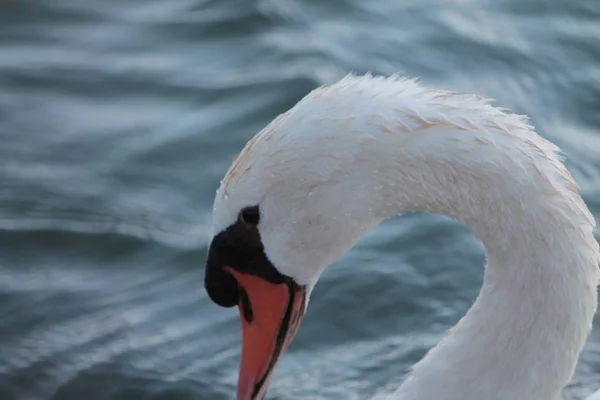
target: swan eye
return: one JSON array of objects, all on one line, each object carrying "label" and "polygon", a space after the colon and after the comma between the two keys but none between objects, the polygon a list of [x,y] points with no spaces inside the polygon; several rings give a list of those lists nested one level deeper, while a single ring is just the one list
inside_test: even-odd
[{"label": "swan eye", "polygon": [[260,212],[258,206],[253,206],[251,207],[246,207],[240,211],[239,218],[246,226],[251,227],[255,227],[258,225],[260,218]]}]

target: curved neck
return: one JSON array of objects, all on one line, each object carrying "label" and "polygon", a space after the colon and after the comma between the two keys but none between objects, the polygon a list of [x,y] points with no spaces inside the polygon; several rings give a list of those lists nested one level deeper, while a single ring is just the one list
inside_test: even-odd
[{"label": "curved neck", "polygon": [[324,268],[355,244],[368,230],[390,216],[410,210],[444,214],[467,225],[486,247],[486,266],[482,290],[470,310],[414,368],[396,395],[403,400],[554,400],[569,380],[589,331],[597,303],[599,248],[593,234],[595,221],[577,192],[576,184],[556,154],[557,148],[537,135],[519,116],[508,114],[478,98],[425,89],[413,82],[396,78],[383,79],[349,77],[333,85],[313,91],[288,112],[277,118],[250,142],[234,164],[216,198],[215,215],[225,228],[243,206],[260,203],[266,214],[262,216],[260,230],[266,256],[279,270],[310,289]]},{"label": "curved neck", "polygon": [[470,310],[414,368],[396,394],[401,400],[553,400],[570,379],[591,325],[597,304],[599,248],[592,232],[596,223],[577,191],[576,184],[556,154],[557,148],[536,134],[519,116],[508,114],[479,98],[420,88],[415,82],[395,78],[383,79],[347,77],[334,85],[314,90],[288,112],[280,116],[250,141],[230,170],[215,201],[215,214],[224,228],[234,219],[241,207],[260,203],[265,212],[261,219],[260,233],[266,256],[280,271],[310,289],[324,268],[355,244],[368,230],[390,216],[407,211],[421,211],[444,214],[468,226],[486,247],[486,266],[482,290]]},{"label": "curved neck", "polygon": [[[596,287],[598,276],[598,245],[593,236],[594,221],[577,192],[571,176],[557,159],[551,146],[526,128],[514,137],[499,129],[461,133],[460,141],[447,133],[447,127],[435,127],[401,147],[376,149],[382,168],[388,166],[388,172],[379,180],[375,179],[373,191],[382,194],[374,197],[372,206],[382,218],[404,211],[422,211],[444,214],[468,226],[486,247],[486,265],[481,292],[469,311],[435,348],[416,364],[396,395],[401,400],[429,400],[443,398],[447,400],[504,399],[550,400],[556,398],[572,376],[577,360],[588,334],[596,307]],[[432,149],[432,140],[439,144]],[[390,166],[399,168],[390,172]],[[394,198],[394,202],[382,201]]]}]

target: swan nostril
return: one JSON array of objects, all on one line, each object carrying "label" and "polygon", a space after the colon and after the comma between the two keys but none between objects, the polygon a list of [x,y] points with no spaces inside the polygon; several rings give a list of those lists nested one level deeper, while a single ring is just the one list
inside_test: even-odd
[{"label": "swan nostril", "polygon": [[242,286],[238,287],[239,295],[239,304],[241,308],[244,318],[248,324],[252,324],[254,317],[251,304],[247,292]]}]

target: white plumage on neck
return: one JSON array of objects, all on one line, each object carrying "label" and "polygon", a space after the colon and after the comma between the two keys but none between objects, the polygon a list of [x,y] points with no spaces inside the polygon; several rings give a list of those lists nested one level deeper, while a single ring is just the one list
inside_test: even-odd
[{"label": "white plumage on neck", "polygon": [[260,204],[261,214],[260,232],[267,256],[280,271],[302,284],[313,285],[324,268],[355,244],[370,229],[384,219],[410,210],[444,214],[467,225],[486,247],[486,266],[481,293],[467,314],[425,358],[417,363],[393,398],[405,400],[547,400],[554,399],[570,379],[591,325],[597,304],[599,249],[593,234],[595,221],[577,192],[576,184],[558,157],[556,147],[536,134],[520,116],[509,114],[478,97],[425,89],[412,80],[350,76],[331,86],[315,90],[253,138],[232,165],[216,196],[214,211],[214,232],[219,231],[234,221],[241,207]]}]

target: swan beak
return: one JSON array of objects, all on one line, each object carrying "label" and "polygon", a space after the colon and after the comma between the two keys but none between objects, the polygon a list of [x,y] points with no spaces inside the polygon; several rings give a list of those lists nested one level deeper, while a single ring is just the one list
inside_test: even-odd
[{"label": "swan beak", "polygon": [[289,278],[280,283],[273,283],[255,275],[242,273],[231,268],[225,267],[234,276],[239,284],[240,298],[238,305],[242,327],[242,352],[238,383],[237,400],[258,400],[262,399],[268,388],[272,374],[278,360],[288,347],[296,332],[304,313],[306,298],[306,290]]}]

